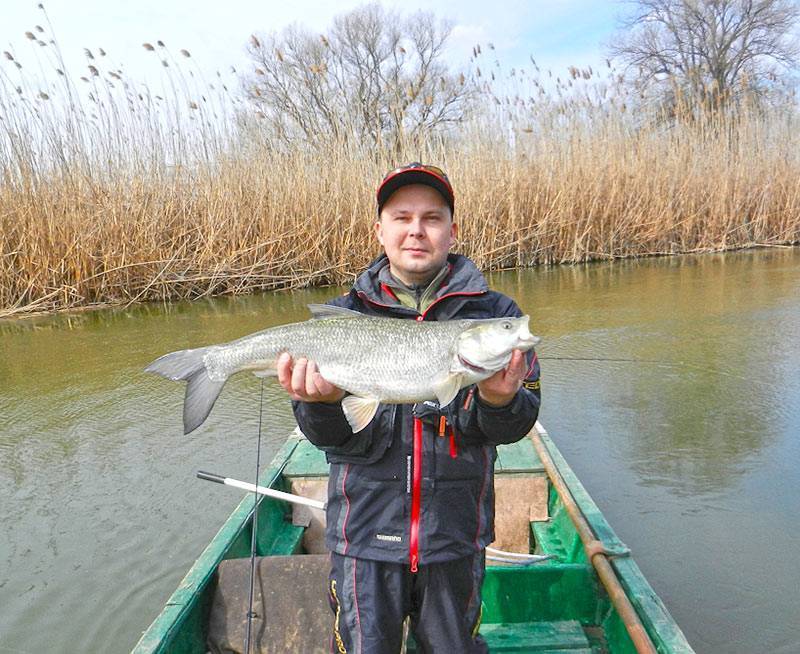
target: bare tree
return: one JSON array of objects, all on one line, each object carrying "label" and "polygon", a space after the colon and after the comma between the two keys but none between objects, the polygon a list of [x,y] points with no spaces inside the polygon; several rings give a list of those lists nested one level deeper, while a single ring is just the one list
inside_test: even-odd
[{"label": "bare tree", "polygon": [[247,49],[255,65],[253,73],[244,78],[246,92],[276,136],[285,143],[303,142],[314,143],[321,139],[353,136],[367,143],[399,148],[400,144],[431,133],[463,119],[474,90],[463,74],[451,73],[442,59],[451,25],[437,21],[431,13],[421,13],[405,18],[375,3],[363,6],[335,18],[332,27],[327,34],[316,35],[296,25],[267,37],[253,36]]},{"label": "bare tree", "polygon": [[655,91],[662,101],[672,105],[682,100],[691,110],[701,107],[714,110],[729,106],[745,93],[761,93],[773,86],[787,71],[796,65],[800,51],[793,34],[800,16],[797,3],[791,0],[632,0],[636,10],[623,25],[624,29],[611,49],[612,55],[621,59],[643,91]]}]

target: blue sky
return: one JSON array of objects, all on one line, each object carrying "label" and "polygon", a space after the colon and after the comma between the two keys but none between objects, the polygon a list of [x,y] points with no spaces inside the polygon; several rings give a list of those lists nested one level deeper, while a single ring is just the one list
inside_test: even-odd
[{"label": "blue sky", "polygon": [[[82,48],[103,48],[109,55],[107,62],[124,69],[134,79],[148,83],[160,76],[160,63],[155,55],[142,49],[142,43],[162,39],[175,55],[183,47],[191,52],[194,62],[206,73],[246,67],[245,44],[251,33],[270,33],[297,21],[320,33],[329,26],[333,16],[364,3],[354,0],[327,2],[320,0],[295,0],[291,2],[267,0],[71,0],[42,0],[71,73],[85,75],[87,62]],[[526,65],[531,54],[543,69],[550,68],[559,75],[570,65],[597,67],[605,58],[605,45],[613,35],[616,17],[625,5],[609,0],[438,0],[435,4],[418,0],[385,0],[380,4],[407,12],[427,10],[454,23],[447,57],[455,64],[466,62],[475,43],[494,43],[496,56],[505,69]],[[0,50],[9,50],[30,70],[39,66],[33,54],[40,47],[23,36],[39,24],[51,33],[37,0],[5,0],[0,28]],[[9,62],[2,57],[0,65],[7,69]]]}]

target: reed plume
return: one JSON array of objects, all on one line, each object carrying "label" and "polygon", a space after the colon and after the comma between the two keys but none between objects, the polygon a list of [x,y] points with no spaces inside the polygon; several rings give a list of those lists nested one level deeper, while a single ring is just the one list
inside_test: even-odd
[{"label": "reed plume", "polygon": [[[610,64],[607,78],[599,79],[597,71],[572,66],[563,80],[540,76],[537,65],[506,75],[497,65],[462,82],[489,84],[471,119],[429,139],[370,149],[351,135],[338,133],[305,148],[289,148],[274,140],[253,108],[218,75],[215,84],[206,83],[185,49],[180,67],[160,40],[157,44],[169,83],[160,91],[138,85],[94,56],[81,92],[57,52],[49,61],[61,74],[42,89],[12,65],[19,62],[5,50],[0,92],[0,315],[147,301],[165,301],[311,285],[347,283],[379,252],[370,228],[375,217],[374,190],[385,171],[405,161],[426,160],[446,167],[456,189],[456,219],[461,228],[458,249],[487,269],[797,243],[800,239],[800,205],[797,114],[794,105],[749,108],[704,119],[645,111],[640,101],[618,83]],[[504,82],[492,88],[488,76]]]}]

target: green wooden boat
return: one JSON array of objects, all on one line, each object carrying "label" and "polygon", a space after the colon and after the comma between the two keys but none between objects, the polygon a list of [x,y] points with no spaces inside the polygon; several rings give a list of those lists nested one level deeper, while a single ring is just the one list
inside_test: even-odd
[{"label": "green wooden boat", "polygon": [[[496,467],[496,548],[551,556],[545,560],[523,565],[487,561],[480,632],[493,652],[529,652],[556,654],[626,654],[635,652],[688,653],[694,650],[542,427],[538,424],[528,437],[517,443],[498,447]],[[263,652],[330,652],[331,616],[326,597],[328,557],[322,546],[322,512],[263,496],[258,505],[256,542],[258,559],[253,640]],[[191,653],[242,651],[249,594],[250,552],[254,498],[248,493],[198,559],[133,650],[135,654],[156,652]],[[262,486],[324,499],[328,469],[324,456],[297,432],[292,434],[259,479]],[[406,651],[415,651],[413,637],[409,637]]]}]

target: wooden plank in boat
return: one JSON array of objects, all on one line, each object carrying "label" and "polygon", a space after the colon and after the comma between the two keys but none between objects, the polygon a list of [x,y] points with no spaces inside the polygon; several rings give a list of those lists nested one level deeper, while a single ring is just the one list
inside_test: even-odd
[{"label": "wooden plank in boat", "polygon": [[497,474],[532,473],[544,475],[545,471],[544,467],[535,451],[531,442],[528,438],[524,438],[514,443],[501,445],[497,447],[498,458],[495,466]]},{"label": "wooden plank in boat", "polygon": [[[255,645],[250,651],[261,654],[283,654],[287,652],[321,653],[329,651],[331,613],[327,598],[329,555],[298,555],[294,556],[267,556],[258,558],[253,610],[256,615],[252,621],[251,638]],[[243,558],[226,560],[220,563],[209,618],[208,648],[212,652],[244,652],[249,593],[250,559]]]}]

